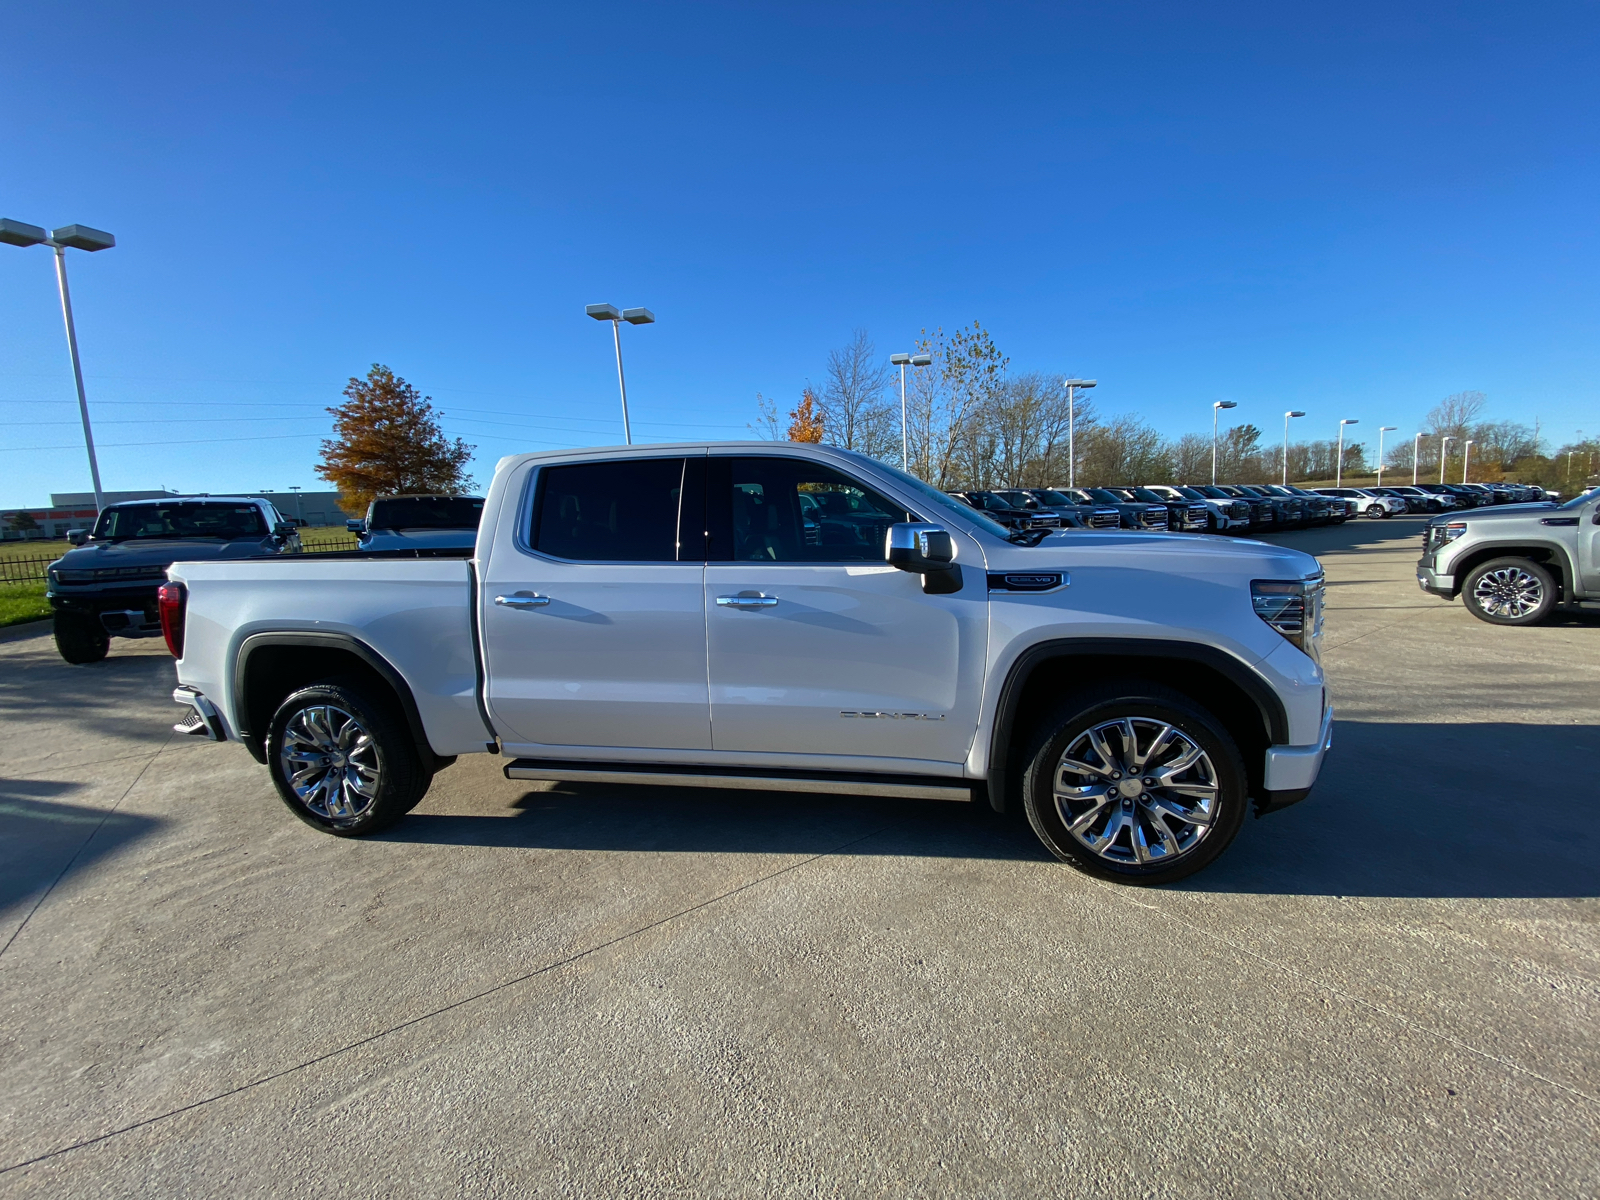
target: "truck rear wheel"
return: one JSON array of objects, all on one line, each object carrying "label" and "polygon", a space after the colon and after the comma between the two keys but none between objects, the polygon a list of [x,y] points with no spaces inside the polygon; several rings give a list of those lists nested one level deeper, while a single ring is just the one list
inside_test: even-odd
[{"label": "truck rear wheel", "polygon": [[280,705],[271,722],[267,744],[268,767],[281,798],[297,817],[321,831],[343,837],[367,836],[391,825],[420,803],[432,780],[395,705],[358,682],[334,679],[318,682],[294,692]]},{"label": "truck rear wheel", "polygon": [[102,661],[108,655],[110,639],[96,618],[77,613],[57,611],[54,615],[53,624],[54,640],[61,658],[69,664],[80,665]]},{"label": "truck rear wheel", "polygon": [[1116,882],[1146,885],[1170,883],[1198,871],[1219,856],[1237,834],[1248,803],[1246,774],[1237,747],[1220,722],[1182,693],[1140,680],[1123,680],[1089,691],[1062,703],[1039,727],[1027,751],[1028,763],[1022,781],[1024,810],[1037,836],[1055,856],[1085,873]]},{"label": "truck rear wheel", "polygon": [[1544,566],[1527,559],[1506,557],[1485,561],[1469,572],[1462,587],[1461,596],[1467,610],[1479,619],[1492,624],[1520,626],[1537,624],[1547,617],[1557,601],[1558,591],[1554,578]]}]

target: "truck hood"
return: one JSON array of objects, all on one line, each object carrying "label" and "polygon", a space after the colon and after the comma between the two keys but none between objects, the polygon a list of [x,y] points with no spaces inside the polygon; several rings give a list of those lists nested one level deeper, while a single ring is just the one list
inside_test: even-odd
[{"label": "truck hood", "polygon": [[166,566],[176,561],[230,560],[278,552],[271,538],[244,538],[229,541],[189,539],[143,539],[118,542],[97,542],[71,549],[52,565],[69,570],[90,570],[117,567]]},{"label": "truck hood", "polygon": [[1095,567],[1123,567],[1145,572],[1169,573],[1248,583],[1252,579],[1297,579],[1316,575],[1322,570],[1317,558],[1299,551],[1261,541],[1205,535],[1126,531],[1067,530],[1046,537],[1035,546],[986,544],[987,568],[992,571],[1025,570],[1068,570]]},{"label": "truck hood", "polygon": [[1546,502],[1529,502],[1476,509],[1455,510],[1435,515],[1429,524],[1468,522],[1475,524],[1500,521],[1525,519],[1536,513],[1556,510],[1557,504]]}]

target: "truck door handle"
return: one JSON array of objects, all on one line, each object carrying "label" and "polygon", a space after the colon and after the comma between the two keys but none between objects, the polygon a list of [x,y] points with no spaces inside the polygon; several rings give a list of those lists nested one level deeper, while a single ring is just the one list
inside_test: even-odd
[{"label": "truck door handle", "polygon": [[754,609],[775,607],[778,603],[778,598],[761,595],[742,595],[718,596],[715,603],[719,606],[740,609]]},{"label": "truck door handle", "polygon": [[532,609],[546,606],[551,603],[551,597],[534,594],[516,594],[511,596],[503,595],[494,597],[494,603],[499,606],[523,610]]}]

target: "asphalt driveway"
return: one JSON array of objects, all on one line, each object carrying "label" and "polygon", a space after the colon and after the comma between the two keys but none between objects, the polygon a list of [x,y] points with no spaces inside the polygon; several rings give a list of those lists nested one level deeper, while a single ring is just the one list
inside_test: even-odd
[{"label": "asphalt driveway", "polygon": [[1589,1196],[1600,1190],[1600,620],[1572,617],[1528,631],[1492,628],[1415,588],[1418,522],[1399,518],[1283,537],[1323,557],[1331,593],[1326,657],[1339,716],[1335,751],[1312,800],[1247,826],[1223,860],[1184,887],[1142,892],[1093,882],[1046,858],[1028,833],[971,805],[507,782],[482,755],[445,771],[417,813],[386,836],[361,843],[327,838],[292,820],[244,750],[172,736],[171,659],[123,641],[102,665],[66,667],[43,636],[0,645],[0,1194],[20,1196],[560,1195]]}]

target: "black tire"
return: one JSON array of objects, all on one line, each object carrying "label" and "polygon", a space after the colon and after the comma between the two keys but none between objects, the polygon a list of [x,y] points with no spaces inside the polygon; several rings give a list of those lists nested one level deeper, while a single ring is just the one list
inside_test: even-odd
[{"label": "black tire", "polygon": [[[359,681],[332,679],[316,682],[291,694],[279,707],[270,724],[267,741],[268,768],[280,796],[294,814],[309,825],[333,836],[360,837],[385,829],[414,808],[426,794],[432,778],[395,702]],[[303,770],[315,772],[296,788],[286,759],[306,764]]]},{"label": "black tire", "polygon": [[58,611],[54,614],[53,629],[55,643],[61,658],[69,664],[82,665],[101,661],[107,657],[111,640],[96,618],[76,613]]},{"label": "black tire", "polygon": [[[1136,679],[1112,681],[1065,700],[1040,723],[1027,747],[1021,787],[1024,813],[1037,836],[1054,855],[1082,872],[1101,879],[1133,885],[1161,885],[1185,878],[1213,862],[1236,837],[1248,805],[1248,780],[1238,749],[1222,724],[1190,698],[1167,687]],[[1174,765],[1194,748],[1204,753],[1204,763],[1176,774],[1170,787],[1149,784],[1161,775],[1121,775],[1115,780],[1080,772],[1071,777],[1100,781],[1081,790],[1115,793],[1120,797],[1103,804],[1091,822],[1072,833],[1063,812],[1082,817],[1094,806],[1095,798],[1085,798],[1083,810],[1072,809],[1073,799],[1057,804],[1055,782],[1066,752],[1105,725],[1125,718],[1133,723],[1135,750],[1151,751],[1141,740],[1157,738],[1160,725],[1171,726],[1181,739],[1155,756],[1156,763]],[[1182,787],[1197,790],[1210,778],[1209,822],[1185,822],[1169,806],[1185,798],[1171,789]],[[1147,861],[1130,861],[1141,853],[1133,844],[1137,837],[1145,847],[1158,822],[1170,834],[1164,841],[1170,848]],[[1119,733],[1100,733],[1101,744],[1114,752],[1122,748]],[[1079,838],[1094,839],[1097,831],[1111,834],[1098,851]],[[1143,791],[1133,797],[1120,794],[1128,782],[1136,782]],[[1177,834],[1168,823],[1170,819],[1187,828]],[[1203,804],[1197,801],[1188,807],[1198,817]]]},{"label": "black tire", "polygon": [[1463,582],[1460,594],[1467,611],[1479,619],[1495,625],[1524,626],[1538,624],[1547,618],[1559,599],[1559,588],[1551,572],[1544,566],[1531,560],[1517,557],[1505,557],[1488,560],[1472,569]]}]

